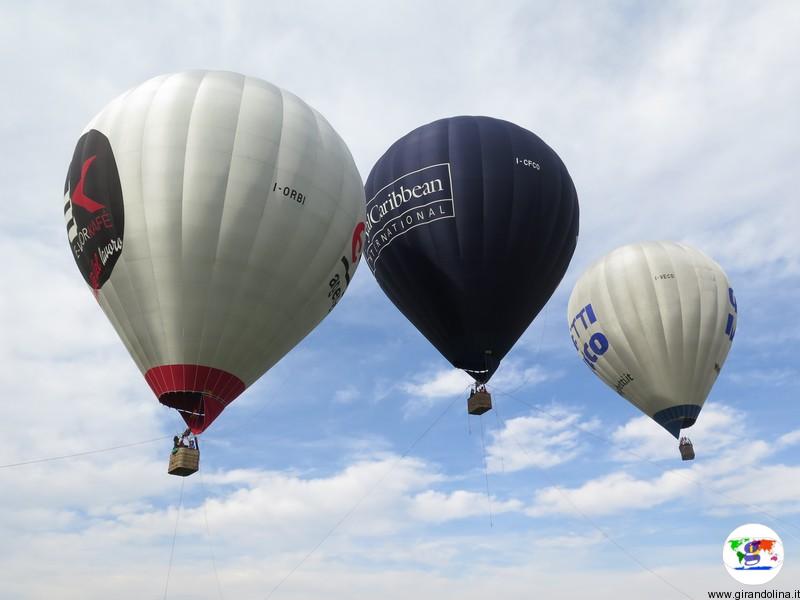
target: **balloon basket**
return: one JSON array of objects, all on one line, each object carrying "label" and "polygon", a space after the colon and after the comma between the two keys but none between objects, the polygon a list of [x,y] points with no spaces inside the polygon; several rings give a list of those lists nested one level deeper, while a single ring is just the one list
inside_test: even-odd
[{"label": "balloon basket", "polygon": [[173,450],[169,462],[168,474],[184,477],[188,476],[198,471],[199,467],[199,450],[192,448],[184,447],[180,447]]},{"label": "balloon basket", "polygon": [[695,454],[692,443],[689,439],[684,437],[680,439],[679,448],[681,455],[683,461],[693,460],[695,458]]},{"label": "balloon basket", "polygon": [[481,415],[492,409],[491,395],[485,390],[472,391],[468,399],[468,413],[472,415]]}]

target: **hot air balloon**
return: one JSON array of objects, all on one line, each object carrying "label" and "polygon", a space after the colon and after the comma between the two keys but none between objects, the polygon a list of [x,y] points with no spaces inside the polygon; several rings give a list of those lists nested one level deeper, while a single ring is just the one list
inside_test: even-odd
[{"label": "hot air balloon", "polygon": [[[581,358],[601,380],[668,431],[677,439],[681,430],[694,424],[729,352],[737,324],[737,302],[726,275],[718,264],[701,252],[687,245],[671,242],[647,242],[623,246],[613,251],[594,264],[580,277],[570,297],[567,316],[572,341]],[[688,438],[681,438],[679,448],[684,461],[694,458],[694,450]]]},{"label": "hot air balloon", "polygon": [[264,81],[229,72],[194,71],[158,76],[116,98],[88,124],[77,143],[65,183],[64,210],[70,247],[83,277],[160,402],[179,411],[194,435],[206,430],[220,412],[309,333],[340,300],[359,262],[364,231],[364,206],[362,181],[345,143],[322,116],[296,96]]},{"label": "hot air balloon", "polygon": [[382,289],[395,305],[452,365],[467,372],[477,383],[467,408],[476,415],[492,406],[484,387],[502,360],[548,300],[565,273],[577,242],[579,211],[575,188],[566,168],[555,152],[536,135],[510,122],[487,117],[463,116],[439,120],[415,129],[393,144],[374,166],[366,182],[366,261]]}]

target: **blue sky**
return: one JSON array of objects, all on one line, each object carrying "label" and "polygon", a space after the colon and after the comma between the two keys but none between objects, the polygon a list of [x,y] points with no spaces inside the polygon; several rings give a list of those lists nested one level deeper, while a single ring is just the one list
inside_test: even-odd
[{"label": "blue sky", "polygon": [[[506,118],[536,132],[560,154],[575,180],[581,207],[581,233],[570,269],[550,302],[517,344],[492,382],[497,410],[483,416],[490,500],[487,491],[479,419],[466,420],[466,380],[453,370],[385,298],[364,264],[333,314],[220,417],[203,438],[203,473],[183,481],[165,475],[169,439],[110,452],[0,470],[0,599],[67,598],[184,598],[263,598],[325,538],[324,543],[273,593],[272,598],[532,598],[705,598],[707,591],[742,589],[721,567],[721,547],[729,531],[746,522],[765,522],[784,538],[787,565],[768,588],[800,589],[800,425],[797,408],[800,281],[797,180],[800,80],[800,5],[793,2],[548,2],[376,4],[205,2],[78,3],[8,2],[0,9],[0,56],[4,199],[0,213],[0,237],[6,284],[0,295],[0,373],[5,411],[0,427],[0,465],[168,437],[180,427],[178,416],[159,405],[94,301],[70,258],[61,214],[63,181],[75,141],[86,122],[116,95],[156,74],[192,68],[227,69],[266,79],[297,94],[323,113],[349,145],[363,178],[390,143],[420,124],[462,113]],[[699,460],[687,466],[678,460],[674,440],[597,380],[574,354],[565,323],[567,298],[576,279],[591,262],[619,245],[651,238],[688,242],[715,258],[726,271],[738,295],[739,323],[732,351],[692,434]],[[182,482],[182,503],[168,588],[167,574]]]}]

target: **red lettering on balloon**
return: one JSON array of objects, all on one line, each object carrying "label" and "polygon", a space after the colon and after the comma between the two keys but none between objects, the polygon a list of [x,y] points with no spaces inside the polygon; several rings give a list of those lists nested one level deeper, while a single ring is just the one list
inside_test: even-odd
[{"label": "red lettering on balloon", "polygon": [[352,243],[352,263],[355,264],[360,257],[363,246],[365,227],[365,222],[359,222],[356,226],[353,232]]},{"label": "red lettering on balloon", "polygon": [[99,254],[95,253],[92,258],[92,266],[91,271],[89,276],[91,288],[97,291],[100,287],[100,283],[99,281],[102,269],[100,262]]}]

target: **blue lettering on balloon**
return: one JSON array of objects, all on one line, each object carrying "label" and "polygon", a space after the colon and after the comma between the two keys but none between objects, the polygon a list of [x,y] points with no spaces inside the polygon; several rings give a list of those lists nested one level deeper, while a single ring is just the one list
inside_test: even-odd
[{"label": "blue lettering on balloon", "polygon": [[[596,323],[598,319],[594,311],[593,307],[590,302],[580,310],[575,316],[570,325],[570,336],[574,346],[582,356],[585,363],[594,370],[596,370],[594,364],[608,349],[610,344],[606,336],[600,332],[596,332],[590,337],[588,342],[584,343],[581,351],[578,340],[582,337],[581,333],[589,328],[590,325]],[[579,320],[583,327],[580,332],[577,326]]]},{"label": "blue lettering on balloon", "polygon": [[597,320],[591,304],[588,304],[585,308],[586,313],[590,324],[594,323]]},{"label": "blue lettering on balloon", "polygon": [[609,343],[605,335],[599,332],[595,332],[591,337],[589,343],[590,348],[598,355],[604,354],[607,350],[609,346]]},{"label": "blue lettering on balloon", "polygon": [[727,316],[727,319],[725,331],[731,341],[733,340],[735,333],[734,319],[734,315],[729,313]]},{"label": "blue lettering on balloon", "polygon": [[[609,349],[609,343],[605,335],[599,332],[595,332],[591,337],[588,343],[585,343],[583,347],[583,354],[585,358],[593,363],[597,361],[599,356],[603,355]],[[595,354],[590,353],[591,349]]]},{"label": "blue lettering on balloon", "polygon": [[727,316],[725,331],[731,341],[734,339],[735,331],[735,326],[734,322],[735,318],[735,314],[738,314],[738,309],[736,299],[733,290],[729,287],[728,293],[729,297],[729,301],[733,308],[733,313],[729,313]]},{"label": "blue lettering on balloon", "polygon": [[[580,310],[575,316],[571,323],[570,328],[580,339],[581,335],[576,326],[579,318],[584,330],[588,329],[589,325],[595,323],[597,319],[591,304],[588,304]],[[588,317],[588,324],[586,320]]]}]

